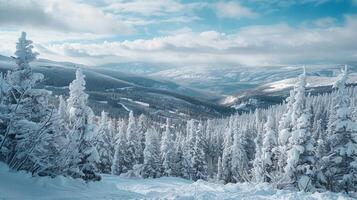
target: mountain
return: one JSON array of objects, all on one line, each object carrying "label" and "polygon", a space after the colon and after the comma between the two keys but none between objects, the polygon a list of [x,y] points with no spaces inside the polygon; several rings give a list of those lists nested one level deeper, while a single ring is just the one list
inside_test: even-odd
[{"label": "mountain", "polygon": [[[153,116],[168,117],[183,119],[190,117],[199,118],[205,118],[229,115],[236,111],[247,111],[260,107],[266,107],[280,103],[288,96],[290,90],[296,81],[296,77],[302,72],[301,66],[283,67],[279,66],[263,67],[183,67],[177,68],[157,67],[142,63],[111,64],[95,67],[91,67],[68,62],[58,62],[40,59],[33,63],[33,70],[45,74],[46,79],[43,85],[57,95],[68,95],[68,84],[75,78],[75,68],[82,67],[86,76],[88,93],[90,94],[90,102],[97,114],[103,109],[115,116],[127,115],[128,111],[132,110],[138,114],[142,113]],[[331,86],[340,70],[341,66],[334,65],[328,66],[315,65],[307,67],[309,93],[313,94],[331,91]],[[0,71],[8,71],[14,64],[11,58],[0,55]],[[356,83],[357,68],[355,64],[348,68],[352,71],[350,82]]]},{"label": "mountain", "polygon": [[[184,67],[173,69],[169,69],[149,74],[153,77],[164,77],[173,81],[185,83],[187,87],[204,90],[207,89],[215,93],[228,96],[235,95],[255,88],[265,84],[290,78],[296,78],[302,71],[302,66],[276,66],[258,67],[236,66],[232,66],[230,67]],[[322,77],[333,77],[339,74],[341,66],[335,65],[328,66],[324,65],[307,66],[308,75]],[[349,69],[357,73],[357,69],[356,65],[352,65]]]},{"label": "mountain", "polygon": [[[165,77],[173,81],[185,83],[185,86],[196,89],[202,90],[207,89],[215,93],[226,96],[224,98],[218,99],[214,102],[221,105],[234,107],[239,110],[245,111],[253,109],[257,107],[266,107],[280,103],[286,98],[290,90],[296,81],[297,76],[302,73],[302,66],[284,66],[252,67],[240,66],[238,67],[214,67],[210,68],[204,67],[185,67],[177,69],[168,69],[150,74],[153,77]],[[341,65],[315,65],[306,67],[308,76],[308,85],[312,94],[320,92],[327,92],[331,91],[331,86],[334,81],[336,76],[340,73]],[[352,73],[350,83],[356,83],[355,77],[357,72],[357,65],[352,63],[348,68]]]},{"label": "mountain", "polygon": [[[257,108],[266,108],[272,105],[280,103],[289,95],[289,91],[293,88],[295,84],[298,80],[298,78],[289,78],[278,81],[271,82],[266,84],[263,84],[255,88],[247,90],[241,93],[224,98],[221,102],[222,105],[233,107],[241,111],[246,111]],[[307,77],[307,93],[310,95],[316,95],[322,93],[331,92],[333,83],[336,81],[337,77],[316,76],[312,75]],[[350,74],[347,82],[351,85],[357,85],[357,73],[355,72]]]},{"label": "mountain", "polygon": [[[198,119],[225,116],[234,112],[234,109],[212,103],[209,98],[220,98],[220,96],[208,95],[204,92],[186,87],[171,81],[151,78],[122,72],[106,68],[90,67],[73,63],[61,62],[57,62],[41,59],[33,62],[32,67],[35,72],[39,72],[45,74],[45,79],[42,86],[50,90],[56,95],[68,95],[68,85],[75,77],[75,71],[77,67],[81,67],[86,77],[86,85],[87,91],[90,95],[90,105],[98,115],[102,109],[109,112],[111,116],[117,117],[122,116],[126,116],[131,109],[137,114],[143,113],[150,116],[157,118],[171,117],[177,119],[196,118]],[[5,72],[14,66],[13,60],[10,57],[0,56],[0,71]]]}]

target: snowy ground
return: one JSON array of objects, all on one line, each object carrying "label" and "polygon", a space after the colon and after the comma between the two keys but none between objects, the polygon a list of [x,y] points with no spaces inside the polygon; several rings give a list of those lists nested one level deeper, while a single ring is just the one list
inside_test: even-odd
[{"label": "snowy ground", "polygon": [[239,199],[268,200],[272,199],[297,200],[307,200],[311,199],[322,200],[326,200],[330,199],[341,200],[354,199],[341,194],[329,193],[314,193],[314,194],[281,190],[276,190],[267,185],[237,184],[232,184],[224,185],[206,182],[202,181],[194,182],[178,178],[142,179],[124,178],[120,178],[116,176],[104,175],[101,182],[87,184],[81,181],[60,177],[54,179],[48,178],[33,178],[28,174],[21,172],[14,173],[9,171],[5,165],[0,163],[0,200],[15,200],[19,199],[24,200],[33,200],[51,199],[55,200],[68,199],[82,200],[91,199],[99,200],[100,199],[108,200],[143,199],[182,199],[186,200],[191,199]]}]

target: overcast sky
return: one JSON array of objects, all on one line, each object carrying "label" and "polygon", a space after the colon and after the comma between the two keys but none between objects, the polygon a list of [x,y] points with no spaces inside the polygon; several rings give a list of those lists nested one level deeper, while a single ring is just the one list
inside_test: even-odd
[{"label": "overcast sky", "polygon": [[313,64],[340,64],[357,61],[357,0],[253,0],[215,1],[135,0],[131,1],[123,0],[0,0],[0,54],[11,56],[14,51],[16,41],[22,31],[27,31],[29,39],[33,40],[40,57],[60,61],[68,61],[91,65],[98,65],[112,63],[142,62],[155,65],[180,66],[239,66],[243,65],[257,66]]}]

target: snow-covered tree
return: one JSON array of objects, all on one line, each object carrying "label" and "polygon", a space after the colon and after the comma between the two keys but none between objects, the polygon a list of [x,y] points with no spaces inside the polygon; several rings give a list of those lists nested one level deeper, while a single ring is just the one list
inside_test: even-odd
[{"label": "snow-covered tree", "polygon": [[141,114],[138,119],[138,124],[137,122],[138,130],[137,128],[138,134],[138,139],[140,142],[139,148],[140,156],[139,163],[143,163],[144,155],[143,156],[143,151],[145,147],[145,136],[146,132],[149,127],[149,123],[148,119],[145,115]]},{"label": "snow-covered tree", "polygon": [[269,183],[272,179],[273,173],[276,173],[277,167],[277,158],[275,154],[274,149],[277,145],[277,134],[274,129],[273,124],[272,118],[268,115],[267,121],[264,125],[263,145],[262,146],[262,158],[264,166],[264,180]]},{"label": "snow-covered tree", "polygon": [[126,133],[125,135],[126,130],[125,121],[121,120],[118,123],[118,139],[115,147],[115,151],[113,161],[111,168],[111,173],[117,175],[121,175],[119,174],[127,172],[128,168],[127,159],[128,156],[127,151],[127,144]]},{"label": "snow-covered tree", "polygon": [[176,139],[174,143],[174,148],[175,152],[174,159],[174,175],[176,176],[183,177],[187,177],[187,169],[185,169],[185,163],[184,165],[185,160],[184,155],[184,137],[182,132],[178,132],[177,135]]},{"label": "snow-covered tree", "polygon": [[22,32],[21,36],[18,41],[16,45],[16,50],[14,60],[15,58],[16,66],[12,73],[9,74],[8,81],[12,88],[14,93],[15,92],[14,96],[10,97],[13,100],[17,98],[16,95],[22,94],[27,90],[29,90],[34,87],[37,82],[43,79],[43,74],[34,74],[29,64],[30,62],[34,61],[37,57],[39,53],[33,52],[33,48],[32,41],[26,38],[26,33]]},{"label": "snow-covered tree", "polygon": [[286,111],[281,118],[279,122],[278,131],[278,146],[273,150],[276,152],[278,159],[278,163],[277,170],[281,173],[279,174],[284,174],[284,168],[286,164],[287,158],[287,145],[289,141],[290,135],[291,137],[292,125],[291,119],[292,113],[292,109],[294,101],[295,92],[296,91],[292,90],[290,91],[290,95],[286,100]]},{"label": "snow-covered tree", "polygon": [[131,169],[135,164],[139,164],[140,163],[141,151],[140,153],[141,147],[141,142],[139,137],[138,136],[138,132],[137,127],[136,120],[132,111],[130,111],[129,116],[127,128],[127,134],[126,132],[127,138],[127,159],[128,168]]},{"label": "snow-covered tree", "polygon": [[200,122],[197,129],[196,130],[195,139],[195,143],[193,148],[193,152],[191,160],[192,174],[192,179],[194,180],[203,179],[203,180],[207,179],[207,163],[205,158],[204,147],[204,141],[202,123]]},{"label": "snow-covered tree", "polygon": [[221,172],[222,176],[222,181],[226,182],[232,182],[234,181],[231,169],[232,167],[232,148],[233,142],[232,133],[233,117],[231,117],[227,120],[229,120],[228,127],[226,127],[226,130],[224,134],[224,140],[222,158],[222,162],[221,160],[222,166]]},{"label": "snow-covered tree", "polygon": [[[247,138],[245,134],[240,130],[236,130],[238,129],[236,127],[234,131],[231,160],[232,158],[231,165],[231,169],[233,176],[234,180],[237,182],[245,182],[249,180],[249,162],[246,150],[247,144]],[[236,122],[234,126],[235,127],[237,126]]]},{"label": "snow-covered tree", "polygon": [[263,139],[263,126],[262,126],[257,125],[257,135],[254,141],[255,143],[255,154],[253,162],[252,179],[253,182],[264,182],[264,171],[264,166],[262,153]]},{"label": "snow-covered tree", "polygon": [[287,164],[285,167],[285,173],[289,178],[291,183],[296,186],[301,190],[312,190],[313,185],[315,181],[314,179],[315,173],[314,166],[316,159],[314,156],[314,150],[315,142],[312,136],[311,129],[311,114],[309,109],[306,105],[306,73],[304,68],[304,72],[299,76],[299,80],[295,86],[295,96],[293,105],[292,118],[293,129],[291,133],[291,137],[289,139],[287,157]]},{"label": "snow-covered tree", "polygon": [[156,130],[152,128],[149,128],[146,133],[145,136],[145,141],[144,158],[144,162],[143,164],[141,173],[142,177],[147,178],[156,178],[160,176],[160,167],[161,169],[160,162],[160,155],[159,142],[159,138],[158,134]]},{"label": "snow-covered tree", "polygon": [[323,170],[325,177],[327,189],[334,191],[356,191],[357,189],[357,122],[352,119],[350,104],[351,100],[348,94],[346,84],[348,73],[347,65],[339,76],[333,87],[337,90],[333,98],[333,109],[331,113],[334,117],[334,121],[329,121],[329,130],[331,131],[328,136],[327,141],[329,151],[323,159],[325,163]]},{"label": "snow-covered tree", "polygon": [[210,178],[211,177],[212,177],[217,173],[216,168],[218,167],[214,164],[218,162],[219,153],[220,149],[220,143],[218,134],[217,134],[215,126],[218,126],[216,125],[214,120],[209,119],[207,122],[205,134],[206,136],[206,146],[205,150],[207,159],[207,165]]},{"label": "snow-covered tree", "polygon": [[165,130],[162,135],[161,146],[160,151],[161,149],[161,154],[163,171],[163,175],[167,176],[171,176],[174,175],[175,163],[175,149],[173,148],[174,146],[174,137],[170,129],[170,120],[168,119],[167,118]]},{"label": "snow-covered tree", "polygon": [[4,80],[3,78],[1,83],[6,83],[1,87],[2,93],[2,105],[7,108],[2,110],[2,118],[2,126],[0,148],[0,155],[9,166],[13,169],[18,170],[22,169],[30,171],[34,174],[36,174],[51,167],[52,164],[44,161],[44,154],[49,154],[49,143],[52,126],[52,117],[54,112],[48,103],[51,92],[44,89],[38,89],[34,87],[45,77],[39,73],[33,73],[29,63],[34,60],[38,54],[32,51],[33,47],[31,40],[27,40],[25,31],[20,37],[16,46],[15,58],[16,66],[13,70],[8,72]]},{"label": "snow-covered tree", "polygon": [[193,151],[195,143],[196,136],[195,135],[196,133],[195,122],[192,118],[191,120],[187,121],[186,128],[186,137],[182,144],[183,148],[183,159],[182,163],[184,167],[183,168],[183,175],[185,178],[192,179],[193,175],[193,171],[191,163],[194,152]]},{"label": "snow-covered tree", "polygon": [[94,172],[98,169],[96,169],[96,164],[99,160],[99,156],[97,151],[94,145],[96,136],[96,127],[93,120],[94,116],[93,112],[90,107],[87,106],[88,100],[88,94],[85,93],[85,77],[80,68],[76,70],[76,78],[69,86],[69,92],[70,96],[67,100],[67,105],[69,118],[69,122],[71,133],[71,140],[75,141],[72,146],[73,150],[72,149],[73,153],[78,154],[79,156],[77,165],[79,169],[79,174],[73,176],[78,176],[82,178],[87,181],[94,180],[100,180],[100,176]]},{"label": "snow-covered tree", "polygon": [[116,140],[117,140],[116,134],[115,125],[114,121],[108,118],[106,112],[102,111],[99,125],[98,130],[97,138],[98,138],[97,144],[96,144],[100,159],[98,166],[99,171],[103,173],[110,173],[114,155],[115,153]]}]

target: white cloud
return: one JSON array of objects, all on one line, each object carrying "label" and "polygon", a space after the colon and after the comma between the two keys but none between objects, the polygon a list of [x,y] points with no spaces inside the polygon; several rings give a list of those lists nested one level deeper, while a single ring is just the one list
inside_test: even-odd
[{"label": "white cloud", "polygon": [[117,19],[112,14],[105,13],[93,6],[86,4],[68,0],[44,0],[40,1],[30,0],[0,0],[0,25],[3,29],[7,28],[20,27],[24,29],[31,28],[50,30],[54,30],[62,32],[92,33],[97,34],[129,34],[133,32],[132,28]]},{"label": "white cloud", "polygon": [[[158,1],[148,0],[120,1],[110,0],[92,1],[88,4],[86,0],[45,0],[41,1],[27,0],[0,0],[0,54],[12,55],[20,28],[28,32],[29,37],[34,41],[42,58],[83,63],[90,65],[97,65],[115,62],[143,62],[176,66],[189,65],[211,66],[232,65],[269,65],[311,63],[342,63],[348,61],[357,61],[357,44],[355,37],[357,30],[357,16],[346,16],[344,25],[337,25],[334,18],[324,18],[309,22],[305,25],[300,27],[293,27],[286,24],[278,24],[266,26],[249,26],[228,34],[213,30],[200,32],[195,32],[188,26],[175,31],[157,30],[161,34],[166,36],[149,39],[141,39],[110,42],[100,42],[107,38],[119,34],[129,34],[132,30],[129,25],[142,26],[163,22],[168,23],[182,23],[200,19],[192,14],[192,10],[204,7],[214,8],[218,17],[236,19],[257,17],[258,14],[235,1],[214,3],[212,6],[205,3],[184,3],[172,0],[162,0]],[[318,5],[325,2],[325,0],[302,0],[303,4],[309,2]],[[297,3],[297,0],[289,0],[285,3]],[[272,4],[279,1],[271,0]]]},{"label": "white cloud", "polygon": [[138,0],[126,1],[108,0],[102,3],[105,5],[100,8],[107,13],[111,13],[128,24],[141,26],[144,25],[164,23],[187,23],[201,19],[193,13],[196,9],[200,9],[208,6],[208,3],[201,2],[189,3],[183,3],[179,1],[175,0]]},{"label": "white cloud", "polygon": [[319,27],[330,27],[336,25],[337,20],[334,18],[330,17],[326,17],[324,18],[318,19],[313,22],[313,24]]},{"label": "white cloud", "polygon": [[247,0],[243,2],[248,2],[255,5],[254,6],[255,11],[262,15],[269,13],[272,13],[281,14],[278,12],[287,8],[290,8],[294,6],[307,5],[310,7],[317,7],[325,4],[332,1],[336,1],[337,2],[342,0]]},{"label": "white cloud", "polygon": [[341,26],[321,27],[308,28],[304,27],[295,28],[285,24],[278,24],[270,26],[252,26],[244,28],[233,34],[226,34],[215,31],[209,31],[198,33],[193,32],[188,29],[184,30],[180,30],[167,36],[144,40],[145,39],[117,42],[107,42],[92,44],[69,43],[61,44],[47,44],[42,46],[49,51],[42,52],[42,56],[78,62],[91,65],[96,65],[115,62],[146,62],[154,64],[162,64],[174,66],[199,66],[248,65],[258,66],[273,65],[300,64],[318,63],[331,64],[343,63],[351,61],[357,61],[357,42],[355,39],[357,28],[357,16],[347,16],[345,24]]},{"label": "white cloud", "polygon": [[229,2],[220,2],[215,5],[215,11],[217,16],[221,18],[231,18],[235,19],[248,18],[254,18],[258,16],[258,14],[252,11],[250,8],[242,6],[238,1],[233,1]]},{"label": "white cloud", "polygon": [[[330,1],[337,1],[335,0],[282,0],[248,0],[248,1],[256,3],[261,6],[270,7],[280,8],[289,7],[296,5],[304,5],[309,4],[315,6],[319,6],[324,4]],[[338,1],[340,0],[336,0]]]},{"label": "white cloud", "polygon": [[167,13],[173,13],[181,11],[184,7],[184,5],[176,1],[170,0],[136,0],[132,1],[109,1],[107,6],[103,9],[113,12],[118,13],[124,13],[122,12],[131,13],[137,13],[146,16],[161,16],[166,14]]}]

